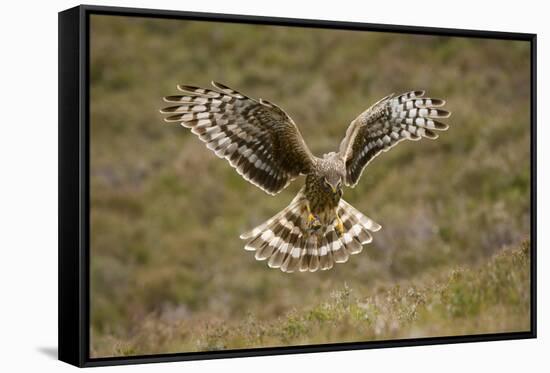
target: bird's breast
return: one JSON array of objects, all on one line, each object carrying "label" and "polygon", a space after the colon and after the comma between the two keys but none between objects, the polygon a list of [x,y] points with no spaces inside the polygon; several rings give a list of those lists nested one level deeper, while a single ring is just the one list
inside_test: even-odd
[{"label": "bird's breast", "polygon": [[307,183],[306,181],[305,195],[308,201],[311,212],[317,215],[325,214],[328,211],[334,211],[337,207],[342,196],[341,190],[334,192],[331,190],[319,185],[316,183]]}]

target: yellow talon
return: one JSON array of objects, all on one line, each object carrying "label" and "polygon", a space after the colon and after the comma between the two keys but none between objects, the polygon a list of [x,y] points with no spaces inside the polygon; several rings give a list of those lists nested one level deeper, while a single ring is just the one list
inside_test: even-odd
[{"label": "yellow talon", "polygon": [[306,208],[308,213],[308,224],[312,223],[313,221],[317,220],[313,214],[312,213],[310,209],[310,208],[309,204],[306,204]]},{"label": "yellow talon", "polygon": [[319,220],[316,216],[311,213],[309,213],[308,218],[308,225],[310,229],[315,230],[322,226]]},{"label": "yellow talon", "polygon": [[320,226],[320,222],[318,218],[312,213],[308,204],[307,203],[306,208],[308,213],[307,222],[310,229],[315,229],[319,227]]},{"label": "yellow talon", "polygon": [[336,215],[336,220],[337,220],[336,224],[336,228],[340,236],[344,234],[344,227],[342,222],[337,213]]}]

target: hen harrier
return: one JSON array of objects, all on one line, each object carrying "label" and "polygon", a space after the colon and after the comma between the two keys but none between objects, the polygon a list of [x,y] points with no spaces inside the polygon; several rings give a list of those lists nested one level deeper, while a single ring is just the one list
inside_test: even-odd
[{"label": "hen harrier", "polygon": [[362,245],[372,242],[371,232],[377,231],[382,227],[342,199],[343,185],[355,187],[366,165],[375,157],[405,139],[418,140],[424,137],[436,140],[437,135],[434,130],[446,130],[448,126],[438,121],[439,118],[449,118],[450,112],[440,109],[445,103],[442,99],[424,98],[424,91],[412,91],[397,96],[389,95],[374,104],[351,122],[337,152],[327,153],[321,158],[314,156],[307,147],[296,125],[287,113],[275,104],[263,99],[256,100],[217,82],[211,82],[217,90],[181,85],[176,87],[185,94],[164,97],[164,101],[176,105],[162,109],[161,114],[168,114],[164,121],[180,123],[196,135],[220,158],[225,158],[245,179],[271,195],[277,194],[299,175],[305,175],[305,184],[288,206],[267,221],[248,232],[241,235],[241,239],[248,240],[244,249],[254,251],[256,260],[268,260],[269,267],[278,268],[285,272],[327,270],[333,267],[333,263],[345,263],[351,255],[362,252]]}]

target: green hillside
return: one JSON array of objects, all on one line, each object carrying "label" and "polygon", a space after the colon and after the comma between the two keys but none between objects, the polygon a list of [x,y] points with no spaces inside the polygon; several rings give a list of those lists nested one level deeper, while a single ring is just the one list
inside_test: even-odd
[{"label": "green hillside", "polygon": [[[99,16],[91,16],[91,297],[92,357],[105,356],[310,343],[318,343],[523,330],[529,328],[529,244],[530,218],[529,125],[529,44],[522,42],[310,29]],[[301,177],[280,194],[272,198],[242,179],[227,163],[219,160],[186,128],[161,121],[162,96],[176,93],[176,83],[206,86],[213,79],[251,95],[268,99],[285,109],[297,123],[311,150],[318,155],[336,149],[351,119],[388,93],[424,88],[431,96],[447,99],[451,127],[435,141],[405,142],[371,163],[356,188],[344,190],[345,199],[384,227],[362,253],[326,272],[286,274],[269,268],[244,249],[239,234],[273,215],[287,205],[304,182]]]}]

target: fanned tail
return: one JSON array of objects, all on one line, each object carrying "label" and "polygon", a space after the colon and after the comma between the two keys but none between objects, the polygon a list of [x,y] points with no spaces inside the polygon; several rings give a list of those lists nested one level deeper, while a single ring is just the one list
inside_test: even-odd
[{"label": "fanned tail", "polygon": [[307,201],[300,192],[289,205],[267,221],[248,232],[241,235],[241,239],[248,240],[244,250],[255,251],[255,259],[260,261],[267,260],[268,266],[272,268],[280,268],[283,272],[306,271],[312,272],[331,269],[335,263],[345,263],[350,256],[361,252],[364,244],[369,244],[372,240],[371,232],[379,231],[381,226],[357,210],[341,198],[337,210],[344,228],[341,234],[334,223],[311,231],[307,221]]}]

